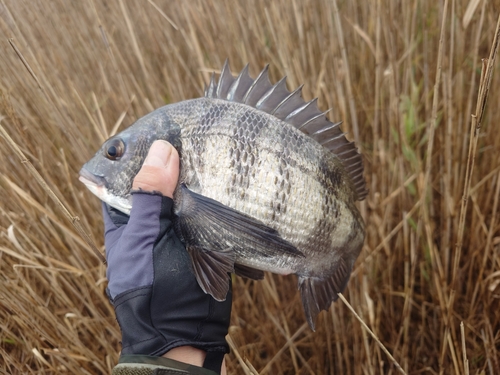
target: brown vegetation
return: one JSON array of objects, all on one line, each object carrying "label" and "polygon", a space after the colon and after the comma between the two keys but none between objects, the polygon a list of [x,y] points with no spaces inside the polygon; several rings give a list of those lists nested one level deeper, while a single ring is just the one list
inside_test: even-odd
[{"label": "brown vegetation", "polygon": [[[370,195],[359,205],[367,224],[367,239],[344,296],[407,374],[500,374],[500,219],[498,203],[500,196],[500,74],[493,75],[489,102],[476,136],[471,127],[481,74],[481,59],[488,57],[495,32],[500,2],[483,0],[419,1],[260,0],[238,1],[127,1],[1,0],[0,5],[0,118],[3,126],[61,200],[80,221],[102,250],[102,224],[98,200],[76,179],[79,168],[111,133],[163,104],[200,96],[211,71],[219,69],[228,56],[235,72],[248,62],[253,76],[268,62],[274,81],[287,74],[290,89],[304,83],[304,98],[319,97],[320,109],[333,108],[328,117],[344,121],[343,129],[360,144]],[[52,374],[66,373],[107,374],[118,359],[120,334],[105,294],[105,267],[4,140],[0,140],[0,372]],[[234,287],[234,309],[228,338],[233,348],[228,360],[229,373],[294,374],[396,374],[397,368],[341,300],[319,316],[316,332],[311,332],[304,319],[295,278],[268,274],[263,282],[252,282],[237,278]],[[31,70],[31,74],[8,42],[9,37]],[[463,195],[469,183],[467,165],[471,167],[469,194]]]}]

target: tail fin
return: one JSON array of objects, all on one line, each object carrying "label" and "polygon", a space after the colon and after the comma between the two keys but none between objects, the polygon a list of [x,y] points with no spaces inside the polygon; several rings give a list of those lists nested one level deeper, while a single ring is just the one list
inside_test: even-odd
[{"label": "tail fin", "polygon": [[342,258],[341,258],[334,274],[326,278],[299,276],[299,287],[301,294],[302,302],[306,318],[312,330],[315,331],[315,319],[321,310],[328,310],[332,302],[336,301],[338,298],[338,293],[343,291],[346,286],[349,279],[352,268],[352,266],[349,267]]}]

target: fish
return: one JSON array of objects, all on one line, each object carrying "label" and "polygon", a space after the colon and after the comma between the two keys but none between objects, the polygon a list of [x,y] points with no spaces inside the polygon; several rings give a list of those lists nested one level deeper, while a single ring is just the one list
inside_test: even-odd
[{"label": "fish", "polygon": [[362,156],[341,130],[341,122],[332,123],[318,107],[316,99],[306,102],[302,97],[302,86],[290,92],[286,86],[286,76],[275,84],[270,83],[268,64],[255,79],[250,76],[248,64],[236,77],[231,73],[227,59],[218,80],[212,75],[203,97],[166,105],[146,115],[118,134],[105,141],[94,157],[84,164],[80,172],[80,180],[101,200],[129,215],[132,205],[131,190],[133,179],[141,167],[151,145],[156,140],[168,140],[177,150],[180,157],[180,176],[174,195],[174,229],[191,257],[192,269],[201,288],[220,302],[224,300],[229,289],[231,273],[255,280],[264,279],[264,271],[285,275],[296,273],[306,320],[313,331],[318,313],[328,309],[346,287],[355,262],[364,243],[365,231],[364,221],[355,203],[367,196]]}]

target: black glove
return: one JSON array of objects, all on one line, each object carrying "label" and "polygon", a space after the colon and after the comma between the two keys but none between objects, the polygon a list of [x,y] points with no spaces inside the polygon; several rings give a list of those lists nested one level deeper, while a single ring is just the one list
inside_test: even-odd
[{"label": "black glove", "polygon": [[130,217],[103,203],[103,212],[105,227],[105,241],[107,262],[108,294],[115,309],[116,316],[122,332],[122,355],[135,354],[159,356],[176,347],[183,346],[191,346],[208,352],[203,367],[219,373],[224,355],[229,350],[225,337],[228,331],[232,299],[231,288],[225,301],[219,303],[201,290],[191,269],[191,262],[184,246],[173,232],[173,200],[167,197],[142,191],[133,193],[133,203]]}]

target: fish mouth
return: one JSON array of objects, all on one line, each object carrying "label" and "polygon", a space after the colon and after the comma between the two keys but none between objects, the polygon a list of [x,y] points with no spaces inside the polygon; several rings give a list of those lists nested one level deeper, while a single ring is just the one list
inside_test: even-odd
[{"label": "fish mouth", "polygon": [[82,168],[79,173],[80,173],[79,180],[95,195],[102,200],[108,195],[106,190],[104,178],[93,174],[84,168]]},{"label": "fish mouth", "polygon": [[104,178],[93,174],[84,168],[82,168],[79,172],[79,180],[87,186],[100,187],[104,186]]},{"label": "fish mouth", "polygon": [[131,203],[131,199],[124,198],[116,195],[108,191],[105,185],[104,177],[94,175],[90,172],[84,168],[79,171],[80,175],[79,180],[96,196],[101,200],[106,203],[124,213],[129,215],[132,207]]}]

